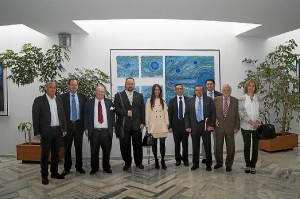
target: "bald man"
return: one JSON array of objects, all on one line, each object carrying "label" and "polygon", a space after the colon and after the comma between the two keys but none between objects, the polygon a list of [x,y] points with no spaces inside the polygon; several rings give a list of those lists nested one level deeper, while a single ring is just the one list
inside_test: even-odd
[{"label": "bald man", "polygon": [[48,157],[51,150],[51,167],[50,165],[51,178],[64,179],[64,176],[58,173],[58,164],[59,150],[62,143],[62,137],[66,136],[67,128],[66,120],[63,107],[63,103],[61,99],[55,95],[56,91],[56,82],[48,82],[45,86],[45,94],[36,98],[33,103],[32,112],[33,121],[34,135],[38,137],[41,141],[41,168],[42,184],[45,185],[49,184],[48,175]]}]

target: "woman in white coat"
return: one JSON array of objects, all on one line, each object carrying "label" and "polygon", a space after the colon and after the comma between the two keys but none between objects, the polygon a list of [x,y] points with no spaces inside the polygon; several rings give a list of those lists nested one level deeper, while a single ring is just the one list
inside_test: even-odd
[{"label": "woman in white coat", "polygon": [[152,134],[152,135],[154,139],[154,143],[152,147],[152,151],[155,158],[155,168],[158,169],[160,168],[159,161],[157,157],[157,140],[159,139],[160,143],[161,165],[162,169],[166,169],[167,168],[164,160],[166,148],[165,144],[165,140],[168,132],[169,121],[167,107],[165,100],[162,97],[162,90],[160,85],[158,84],[154,84],[152,88],[152,92],[151,97],[147,100],[146,107],[146,126],[148,133]]}]

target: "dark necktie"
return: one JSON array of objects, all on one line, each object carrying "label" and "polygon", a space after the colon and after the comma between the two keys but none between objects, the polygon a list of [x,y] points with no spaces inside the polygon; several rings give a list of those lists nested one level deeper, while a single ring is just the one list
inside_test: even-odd
[{"label": "dark necktie", "polygon": [[71,121],[76,121],[77,119],[77,112],[76,105],[75,96],[76,95],[72,94],[72,102],[71,106],[72,110]]},{"label": "dark necktie", "polygon": [[227,102],[228,98],[229,97],[225,97],[224,100],[224,104],[223,115],[225,119],[227,116],[229,107],[228,106],[228,100]]},{"label": "dark necktie", "polygon": [[103,117],[102,108],[101,101],[99,101],[98,106],[98,120],[101,125],[103,122]]},{"label": "dark necktie", "polygon": [[180,95],[179,100],[179,119],[181,119],[182,121],[183,117],[183,105],[182,98]]}]

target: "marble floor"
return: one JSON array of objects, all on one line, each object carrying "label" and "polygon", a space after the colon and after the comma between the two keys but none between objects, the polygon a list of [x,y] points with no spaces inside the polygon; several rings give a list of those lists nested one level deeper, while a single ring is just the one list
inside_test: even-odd
[{"label": "marble floor", "polygon": [[[17,161],[15,157],[0,156],[0,198],[28,198],[32,199],[57,198],[76,198],[80,199],[91,198],[124,198],[129,199],[154,198],[171,199],[198,198],[207,198],[211,199],[220,198],[252,198],[280,198],[289,199],[300,198],[300,147],[293,150],[271,153],[260,151],[256,174],[245,174],[244,169],[243,152],[237,152],[236,154],[232,172],[226,172],[224,167],[219,169],[208,172],[202,164],[198,170],[192,171],[187,167],[181,165],[176,168],[174,159],[171,155],[166,158],[167,170],[155,170],[153,160],[148,164],[146,158],[144,161],[145,169],[141,170],[133,166],[127,173],[122,170],[123,162],[119,159],[115,159],[111,160],[113,174],[108,174],[101,171],[91,176],[89,173],[89,158],[85,159],[84,164],[87,174],[81,174],[77,173],[73,170],[64,180],[53,179],[49,178],[50,184],[45,186],[41,184],[40,169],[39,164],[33,163],[24,163]],[[63,171],[63,161],[60,161],[58,170]]]}]

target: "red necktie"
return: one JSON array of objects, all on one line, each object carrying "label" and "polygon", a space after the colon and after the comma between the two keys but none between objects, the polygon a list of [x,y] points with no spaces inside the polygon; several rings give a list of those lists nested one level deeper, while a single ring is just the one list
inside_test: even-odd
[{"label": "red necktie", "polygon": [[98,106],[98,120],[101,125],[103,122],[103,117],[102,108],[101,101],[99,101]]}]

